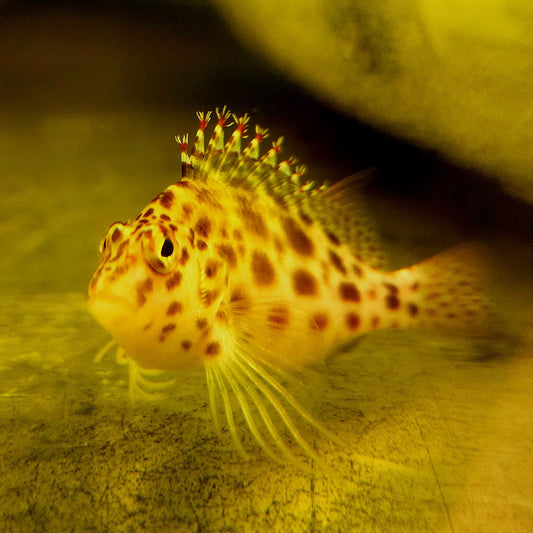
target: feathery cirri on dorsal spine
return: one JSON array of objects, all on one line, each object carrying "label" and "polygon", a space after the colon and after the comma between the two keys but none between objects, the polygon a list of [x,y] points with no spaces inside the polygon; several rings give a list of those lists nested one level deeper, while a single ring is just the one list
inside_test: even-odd
[{"label": "feathery cirri on dorsal spine", "polygon": [[[212,112],[197,112],[199,123],[192,152],[188,153],[188,135],[176,136],[176,140],[181,147],[182,177],[209,178],[228,183],[235,179],[246,182],[251,189],[261,189],[291,203],[305,201],[306,195],[325,190],[325,184],[318,189],[313,181],[301,182],[306,169],[304,165],[296,165],[296,159],[292,157],[277,163],[284,139],[280,137],[272,143],[271,148],[261,155],[260,145],[269,135],[269,130],[255,125],[255,134],[247,145],[242,149],[242,140],[247,138],[247,129],[250,118],[247,113],[240,117],[229,112],[225,105],[222,110],[216,109],[217,123],[205,149],[205,131],[212,117]],[[224,127],[236,126],[228,141],[224,143]]]}]

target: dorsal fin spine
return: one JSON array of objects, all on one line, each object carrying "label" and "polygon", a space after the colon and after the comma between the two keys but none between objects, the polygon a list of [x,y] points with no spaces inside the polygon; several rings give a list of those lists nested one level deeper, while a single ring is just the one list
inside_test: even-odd
[{"label": "dorsal fin spine", "polygon": [[249,157],[253,159],[258,159],[260,152],[260,143],[270,135],[267,129],[264,129],[258,126],[255,127],[256,134],[250,142],[243,151],[243,156]]},{"label": "dorsal fin spine", "polygon": [[192,167],[191,159],[188,153],[188,144],[189,136],[190,135],[186,134],[182,136],[176,135],[175,138],[176,142],[180,145],[181,157],[181,177],[183,178],[187,176]]},{"label": "dorsal fin spine", "polygon": [[218,120],[208,144],[208,152],[212,152],[216,150],[222,150],[224,147],[224,128],[232,124],[227,122],[232,116],[230,112],[225,105],[221,111],[217,108],[216,113]]},{"label": "dorsal fin spine", "polygon": [[[223,153],[218,162],[215,172],[218,178],[226,182],[230,181],[236,167],[238,168],[241,163],[240,152],[241,154],[241,139],[246,138],[247,124],[249,120],[249,116],[246,114],[241,117],[233,114],[234,123],[236,127],[229,139],[223,147]],[[220,173],[231,156],[236,156],[233,166],[234,167],[226,168],[224,174]]]},{"label": "dorsal fin spine", "polygon": [[202,112],[198,112],[197,116],[199,120],[199,128],[198,128],[195,140],[194,151],[197,154],[201,154],[205,153],[205,130],[207,126],[211,119],[212,114],[211,110],[206,113]]}]

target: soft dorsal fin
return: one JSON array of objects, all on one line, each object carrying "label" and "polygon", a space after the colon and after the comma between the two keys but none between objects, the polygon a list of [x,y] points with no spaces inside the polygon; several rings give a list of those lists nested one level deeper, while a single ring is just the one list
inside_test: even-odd
[{"label": "soft dorsal fin", "polygon": [[[364,170],[330,186],[303,178],[306,171],[305,165],[295,165],[295,158],[290,158],[277,163],[283,140],[282,136],[273,142],[271,148],[261,155],[259,146],[268,136],[268,130],[255,126],[255,135],[245,147],[241,147],[241,142],[247,135],[249,115],[238,117],[225,108],[216,110],[217,123],[205,148],[205,131],[213,113],[198,113],[200,124],[192,151],[188,153],[188,136],[177,136],[176,140],[180,145],[182,156],[182,176],[188,179],[213,180],[268,194],[279,204],[297,209],[300,213],[321,224],[331,240],[346,245],[356,258],[377,269],[384,268],[384,258],[373,226],[364,211],[361,189],[361,183],[366,182],[375,169]],[[235,124],[235,128],[227,142],[224,142],[224,128]]]},{"label": "soft dorsal fin", "polygon": [[348,246],[356,258],[377,269],[383,269],[385,265],[384,257],[375,228],[364,207],[364,197],[361,191],[361,187],[370,177],[376,169],[368,169],[348,177],[311,195],[309,200],[305,203],[310,212],[306,213],[312,218],[320,222],[330,237]]}]

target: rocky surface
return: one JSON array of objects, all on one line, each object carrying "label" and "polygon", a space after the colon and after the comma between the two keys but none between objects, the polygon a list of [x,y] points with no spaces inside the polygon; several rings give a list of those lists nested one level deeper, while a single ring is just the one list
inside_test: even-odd
[{"label": "rocky surface", "polygon": [[488,176],[497,178],[511,194],[533,202],[533,4],[528,0],[503,1],[499,0],[405,2],[398,0],[383,2],[354,2],[350,0],[319,0],[311,3],[306,0],[217,0],[221,13],[240,36],[262,58],[266,58],[323,100],[351,115],[408,141],[432,149],[468,168],[475,168]]}]

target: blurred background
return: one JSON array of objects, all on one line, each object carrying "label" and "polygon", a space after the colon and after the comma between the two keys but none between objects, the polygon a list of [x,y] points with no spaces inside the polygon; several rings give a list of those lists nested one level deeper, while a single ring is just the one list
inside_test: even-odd
[{"label": "blurred background", "polygon": [[[532,399],[533,200],[532,169],[533,94],[532,9],[527,1],[451,2],[447,11],[438,2],[402,3],[194,0],[158,2],[74,2],[0,1],[0,372],[0,437],[4,451],[0,529],[8,531],[82,530],[208,530],[529,531],[533,528]],[[492,286],[501,323],[496,336],[484,343],[393,332],[369,337],[330,367],[320,411],[346,442],[342,450],[317,441],[317,450],[339,475],[313,479],[261,457],[247,465],[211,432],[203,383],[194,384],[178,416],[153,407],[129,409],[125,370],[109,358],[98,367],[91,359],[109,337],[85,311],[87,284],[98,263],[97,244],[111,222],[132,218],[164,187],[179,177],[179,153],[173,135],[196,131],[196,112],[225,105],[287,139],[283,151],[308,165],[310,177],[334,181],[372,166],[377,172],[364,186],[367,206],[378,225],[391,268],[404,266],[463,241],[482,240],[491,246],[494,274]]]}]

